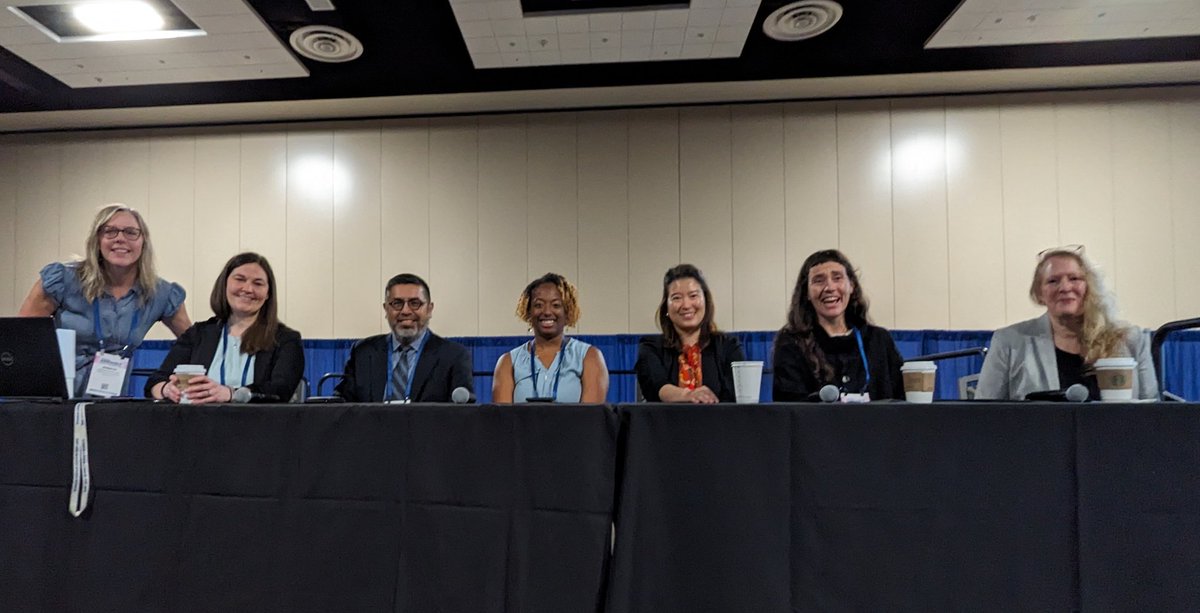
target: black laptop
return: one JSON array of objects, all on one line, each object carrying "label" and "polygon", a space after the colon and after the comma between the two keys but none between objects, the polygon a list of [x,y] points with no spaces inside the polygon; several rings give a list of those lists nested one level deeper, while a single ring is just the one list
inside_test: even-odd
[{"label": "black laptop", "polygon": [[53,317],[28,317],[24,318],[0,318],[0,399],[20,399],[43,398],[64,399],[68,397],[63,367]]}]

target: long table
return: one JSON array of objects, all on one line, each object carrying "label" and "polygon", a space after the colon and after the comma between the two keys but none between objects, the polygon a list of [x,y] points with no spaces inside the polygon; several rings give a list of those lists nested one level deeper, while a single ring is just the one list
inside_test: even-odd
[{"label": "long table", "polygon": [[78,519],[67,513],[73,405],[0,404],[0,609],[9,611],[531,611],[685,612],[1123,610],[1200,611],[1200,405],[904,404],[867,405],[668,406],[459,406],[298,405],[185,408],[147,404],[92,405],[87,412],[93,495],[89,509]]}]

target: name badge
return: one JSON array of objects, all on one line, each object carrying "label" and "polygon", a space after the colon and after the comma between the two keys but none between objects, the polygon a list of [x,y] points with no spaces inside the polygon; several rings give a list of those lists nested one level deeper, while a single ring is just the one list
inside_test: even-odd
[{"label": "name badge", "polygon": [[108,398],[118,396],[122,391],[129,365],[129,358],[103,352],[97,352],[94,356],[93,363],[85,392],[91,395]]},{"label": "name badge", "polygon": [[866,403],[870,402],[870,398],[869,393],[855,394],[857,393],[843,393],[840,398],[840,402],[848,404]]}]

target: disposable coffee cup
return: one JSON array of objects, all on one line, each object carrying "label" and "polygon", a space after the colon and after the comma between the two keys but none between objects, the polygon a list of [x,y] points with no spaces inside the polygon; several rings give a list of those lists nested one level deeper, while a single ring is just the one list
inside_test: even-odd
[{"label": "disposable coffee cup", "polygon": [[931,361],[914,361],[904,363],[901,368],[902,377],[907,401],[914,403],[931,403],[934,395],[937,365]]},{"label": "disposable coffee cup", "polygon": [[1101,400],[1107,402],[1131,401],[1133,397],[1133,385],[1137,363],[1133,357],[1117,357],[1097,359],[1094,364]]},{"label": "disposable coffee cup", "polygon": [[754,404],[759,403],[763,366],[763,361],[734,361],[732,365],[736,401],[741,404]]},{"label": "disposable coffee cup", "polygon": [[191,402],[186,393],[187,388],[190,384],[191,378],[203,375],[207,372],[207,368],[202,365],[186,364],[176,365],[174,373],[178,381],[178,386],[181,392],[180,404],[190,404]]}]

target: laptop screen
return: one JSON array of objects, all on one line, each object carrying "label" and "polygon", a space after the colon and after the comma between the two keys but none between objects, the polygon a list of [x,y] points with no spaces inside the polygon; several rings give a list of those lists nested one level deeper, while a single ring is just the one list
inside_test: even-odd
[{"label": "laptop screen", "polygon": [[53,317],[18,317],[14,318],[0,318],[0,398],[57,398],[64,399],[68,397],[63,369]]}]

